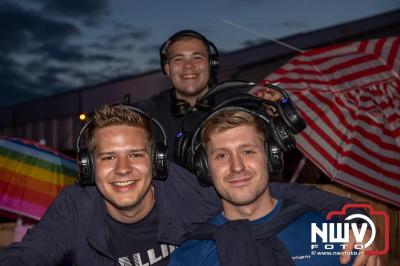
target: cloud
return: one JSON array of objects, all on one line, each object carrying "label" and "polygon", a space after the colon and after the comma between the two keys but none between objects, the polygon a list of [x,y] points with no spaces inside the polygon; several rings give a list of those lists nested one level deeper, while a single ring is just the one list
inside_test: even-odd
[{"label": "cloud", "polygon": [[256,39],[246,40],[241,43],[242,48],[243,47],[248,47],[255,46],[259,44],[263,43],[267,41],[265,38],[258,38],[260,39]]},{"label": "cloud", "polygon": [[77,27],[70,23],[55,20],[44,16],[33,10],[25,9],[19,6],[9,2],[3,2],[0,6],[0,30],[3,34],[0,35],[0,52],[10,52],[23,51],[30,47],[34,47],[44,42],[55,43],[62,43],[68,39],[79,36],[80,35],[80,31]]},{"label": "cloud", "polygon": [[108,0],[39,0],[44,4],[43,8],[43,12],[49,13],[62,16],[66,18],[76,18],[80,19],[89,25],[97,25],[98,20],[110,13],[110,6]]},{"label": "cloud", "polygon": [[160,47],[162,45],[156,44],[158,45],[146,45],[140,48],[139,51],[142,53],[152,54],[151,55],[157,54],[159,53]]},{"label": "cloud", "polygon": [[50,43],[45,43],[39,47],[32,52],[38,53],[42,55],[44,59],[54,61],[59,61],[65,63],[81,63],[85,61],[85,56],[83,52],[83,48],[78,45],[74,45],[66,44],[58,46],[59,45],[54,45]]},{"label": "cloud", "polygon": [[97,43],[92,43],[86,46],[88,47],[92,50],[98,50],[110,52],[115,51],[133,51],[136,49],[136,45],[133,43],[122,44],[110,42],[95,42]]},{"label": "cloud", "polygon": [[256,5],[260,5],[264,3],[266,1],[262,0],[236,0],[237,2],[247,4]]},{"label": "cloud", "polygon": [[16,61],[9,56],[5,55],[0,56],[0,88],[2,88],[2,91],[0,99],[0,105],[9,105],[17,102],[23,101],[44,95],[40,95],[33,89],[37,86],[32,80],[29,72],[24,71],[23,67]]},{"label": "cloud", "polygon": [[158,58],[152,58],[148,60],[147,63],[148,67],[150,68],[157,69],[155,68],[160,67],[160,59]]},{"label": "cloud", "polygon": [[145,30],[137,29],[128,29],[130,30],[125,30],[122,32],[116,33],[112,35],[105,35],[101,37],[111,43],[130,42],[143,41],[147,39],[150,34],[149,31]]},{"label": "cloud", "polygon": [[286,21],[282,23],[282,27],[289,28],[299,29],[300,28],[305,28],[309,26],[305,23],[298,21]]},{"label": "cloud", "polygon": [[[148,29],[139,29],[127,24],[109,22],[114,29],[113,34],[90,40],[91,44],[87,44],[84,39],[82,25],[79,21],[102,18],[107,15],[109,4],[106,0],[70,0],[38,0],[33,4],[23,4],[19,1],[0,0],[0,29],[3,33],[0,37],[0,87],[3,93],[0,97],[0,106],[21,102],[46,96],[72,89],[97,84],[143,71],[146,66],[126,55],[127,50],[130,54],[146,41],[152,31]],[[142,67],[135,67],[134,63],[138,64]]]}]

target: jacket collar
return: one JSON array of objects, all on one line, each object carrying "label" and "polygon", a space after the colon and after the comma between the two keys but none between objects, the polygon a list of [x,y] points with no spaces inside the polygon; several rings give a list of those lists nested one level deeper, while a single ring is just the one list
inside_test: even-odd
[{"label": "jacket collar", "polygon": [[93,212],[92,211],[93,216],[90,219],[88,226],[88,231],[87,240],[90,246],[98,252],[103,255],[112,260],[116,260],[115,259],[110,249],[108,228],[106,208],[104,200],[96,188],[96,192],[94,197]]}]

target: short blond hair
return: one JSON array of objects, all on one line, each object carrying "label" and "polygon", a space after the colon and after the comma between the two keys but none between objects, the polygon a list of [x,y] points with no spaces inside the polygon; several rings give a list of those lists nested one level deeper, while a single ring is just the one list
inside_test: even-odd
[{"label": "short blond hair", "polygon": [[266,126],[266,122],[259,117],[255,115],[245,111],[241,110],[223,110],[215,113],[208,118],[207,119],[202,127],[201,133],[201,137],[203,148],[210,142],[211,135],[217,133],[221,133],[239,126],[245,126],[243,125],[254,127],[263,142],[269,137],[269,132]]},{"label": "short blond hair", "polygon": [[127,106],[121,105],[110,105],[108,104],[95,109],[91,124],[89,126],[86,135],[86,141],[88,145],[91,150],[93,149],[93,141],[95,133],[98,129],[104,128],[109,126],[120,125],[125,125],[135,127],[143,128],[145,131],[149,141],[152,141],[152,137],[151,122],[149,118],[142,114],[133,110],[130,110]]}]

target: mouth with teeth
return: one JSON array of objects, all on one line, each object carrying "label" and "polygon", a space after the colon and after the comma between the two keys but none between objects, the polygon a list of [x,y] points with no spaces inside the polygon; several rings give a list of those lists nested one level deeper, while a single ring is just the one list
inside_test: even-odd
[{"label": "mouth with teeth", "polygon": [[110,183],[112,184],[114,189],[121,192],[127,191],[135,187],[138,181],[136,180],[128,180],[126,181],[118,181]]},{"label": "mouth with teeth", "polygon": [[196,74],[184,74],[183,76],[182,74],[182,79],[187,80],[189,79],[193,79],[197,78],[198,75]]}]

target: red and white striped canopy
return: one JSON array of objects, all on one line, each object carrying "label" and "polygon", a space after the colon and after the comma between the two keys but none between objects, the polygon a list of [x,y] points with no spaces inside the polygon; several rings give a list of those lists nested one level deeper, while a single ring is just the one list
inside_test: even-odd
[{"label": "red and white striped canopy", "polygon": [[391,37],[330,46],[323,48],[309,50],[298,55],[273,73],[266,77],[265,81],[273,83],[279,82],[279,86],[287,90],[292,99],[307,122],[307,129],[296,136],[297,147],[327,175],[335,181],[385,201],[400,206],[400,45],[400,37]]}]

